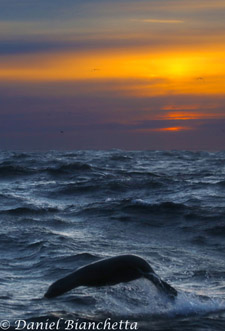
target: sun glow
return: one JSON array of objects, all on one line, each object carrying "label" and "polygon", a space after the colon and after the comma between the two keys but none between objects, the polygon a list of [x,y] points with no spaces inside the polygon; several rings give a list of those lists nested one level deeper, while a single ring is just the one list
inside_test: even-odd
[{"label": "sun glow", "polygon": [[193,68],[193,64],[191,64],[191,61],[187,59],[179,59],[174,58],[176,59],[172,59],[166,63],[165,68],[165,73],[166,73],[171,77],[181,77],[188,76],[193,73],[192,72]]},{"label": "sun glow", "polygon": [[[182,94],[186,93],[195,94],[218,94],[225,93],[224,76],[225,78],[225,49],[213,52],[205,50],[197,53],[191,51],[175,52],[164,52],[159,50],[152,54],[151,49],[143,51],[135,49],[129,53],[125,50],[80,52],[76,53],[61,52],[53,54],[47,53],[29,55],[17,55],[9,57],[1,56],[0,73],[0,80],[9,81],[41,82],[62,81],[95,81],[96,83],[100,81],[117,81],[126,80],[126,83],[120,89],[121,93],[130,93],[139,96],[147,95],[174,94]],[[136,87],[132,82],[137,81]]]}]

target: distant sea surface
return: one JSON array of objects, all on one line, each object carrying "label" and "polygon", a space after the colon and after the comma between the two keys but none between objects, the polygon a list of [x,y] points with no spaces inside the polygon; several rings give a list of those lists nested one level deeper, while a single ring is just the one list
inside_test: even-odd
[{"label": "distant sea surface", "polygon": [[[114,321],[127,320],[138,323],[139,330],[191,330],[225,330],[225,152],[145,151],[112,151],[37,152],[31,153],[4,151],[0,152],[0,263],[1,267],[0,280],[0,320],[8,320],[13,328],[15,320],[21,319],[29,321],[67,319],[87,321],[99,321],[109,318]],[[44,294],[51,283],[80,267],[100,259],[123,254],[136,254],[147,260],[160,277],[175,287],[179,293],[174,303],[162,296],[148,280],[142,279],[113,286],[95,288],[80,287],[51,300],[44,298]]]}]

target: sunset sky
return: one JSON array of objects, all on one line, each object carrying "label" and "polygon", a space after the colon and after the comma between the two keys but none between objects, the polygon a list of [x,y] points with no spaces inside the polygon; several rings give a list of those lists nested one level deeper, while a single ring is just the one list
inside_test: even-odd
[{"label": "sunset sky", "polygon": [[225,148],[225,0],[219,0],[51,0],[0,0],[0,149],[46,150],[51,149],[107,149],[116,148],[133,150],[138,149],[157,149],[220,150]]}]

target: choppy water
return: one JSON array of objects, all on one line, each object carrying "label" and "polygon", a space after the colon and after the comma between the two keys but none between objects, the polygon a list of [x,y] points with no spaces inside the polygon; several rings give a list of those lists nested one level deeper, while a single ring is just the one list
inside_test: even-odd
[{"label": "choppy water", "polygon": [[[109,317],[114,320],[127,319],[138,322],[139,330],[224,330],[225,316],[225,152],[210,153],[206,152],[171,152],[149,151],[127,152],[115,150],[111,151],[87,151],[34,153],[0,152],[0,224],[1,228],[0,245],[1,272],[0,277],[0,320],[10,320],[12,326],[16,319],[39,320],[66,318],[88,320],[101,320]],[[174,303],[161,296],[150,282],[141,279],[128,283],[109,287],[95,288],[81,287],[53,300],[44,299],[43,295],[51,283],[83,265],[104,257],[127,254],[136,254],[146,259],[160,276],[174,286],[180,292]]]}]

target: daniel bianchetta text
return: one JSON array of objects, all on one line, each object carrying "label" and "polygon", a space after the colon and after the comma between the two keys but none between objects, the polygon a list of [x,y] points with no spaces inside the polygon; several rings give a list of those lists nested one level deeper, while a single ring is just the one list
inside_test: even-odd
[{"label": "daniel bianchetta text", "polygon": [[131,322],[128,320],[112,321],[110,317],[102,321],[85,321],[77,319],[73,320],[71,319],[65,320],[60,318],[55,321],[48,321],[50,320],[36,322],[32,321],[28,321],[21,319],[16,320],[14,326],[15,330],[68,330],[66,331],[73,330],[113,330],[111,331],[118,330],[138,330],[138,322]]}]

